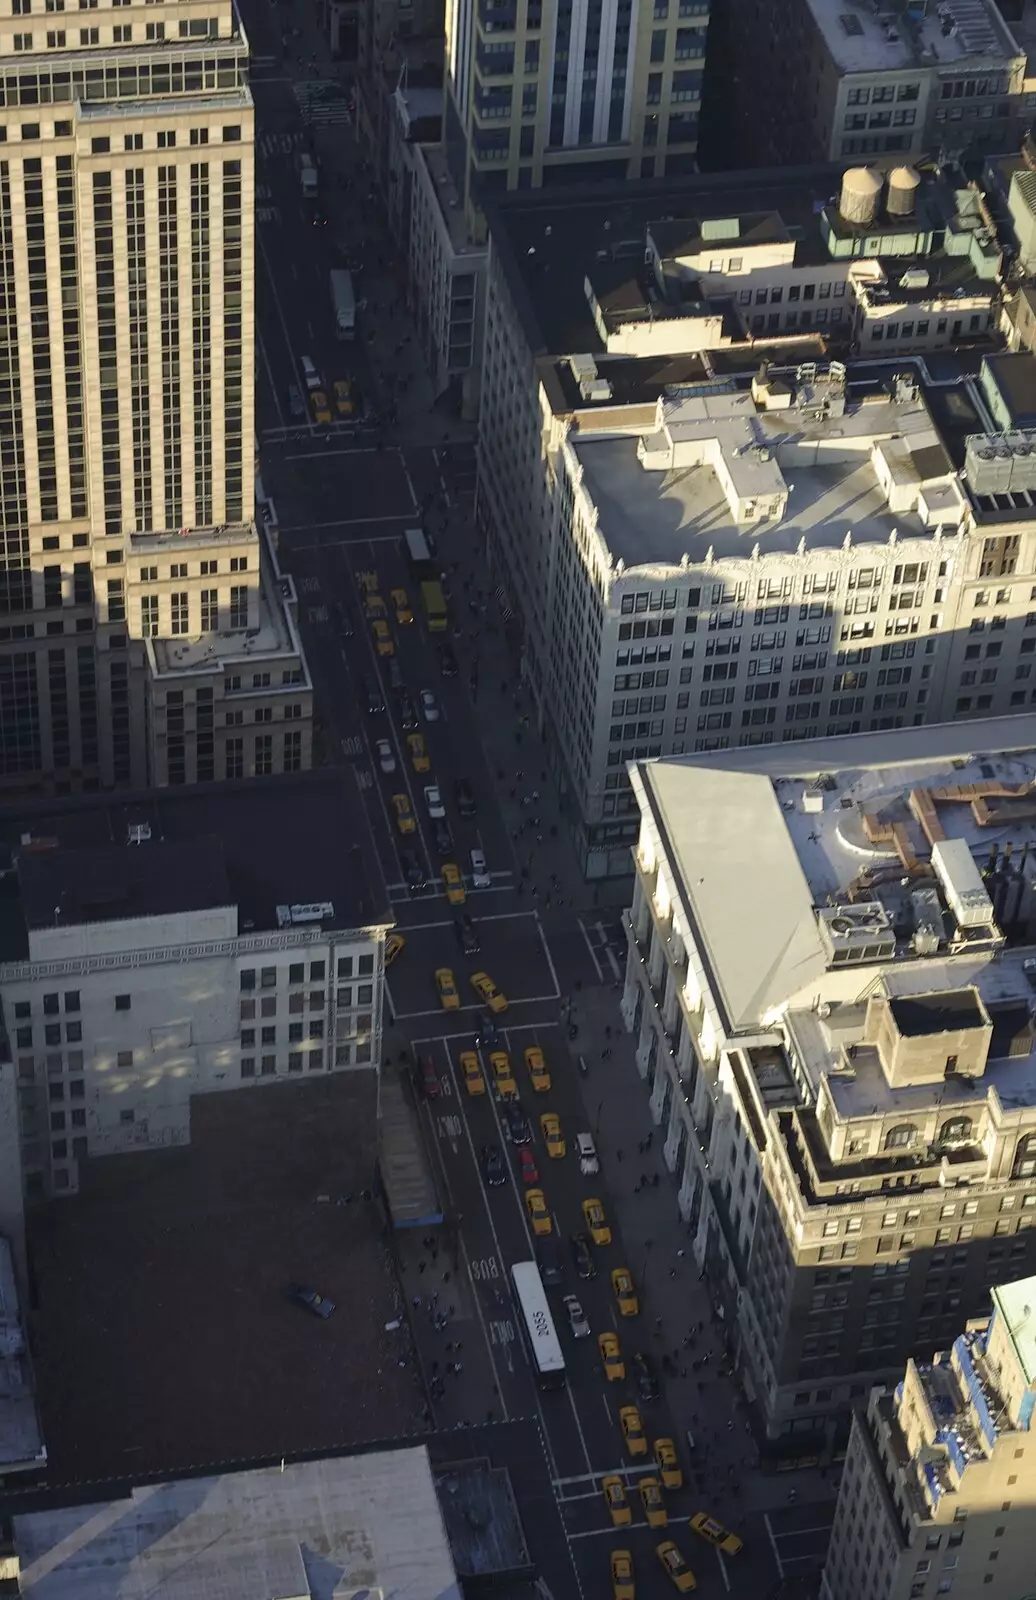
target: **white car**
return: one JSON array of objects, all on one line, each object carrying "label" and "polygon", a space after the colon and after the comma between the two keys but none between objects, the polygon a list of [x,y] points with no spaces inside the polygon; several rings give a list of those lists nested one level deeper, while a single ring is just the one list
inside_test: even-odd
[{"label": "white car", "polygon": [[584,1176],[596,1175],[599,1171],[599,1162],[593,1138],[589,1133],[578,1133],[576,1139],[576,1146],[579,1162],[580,1171]]},{"label": "white car", "polygon": [[562,1298],[569,1320],[570,1329],[574,1339],[589,1338],[591,1332],[590,1325],[577,1297],[573,1295],[567,1295]]},{"label": "white car", "polygon": [[481,889],[492,887],[492,881],[489,873],[485,856],[482,849],[471,849],[470,856],[473,887]]},{"label": "white car", "polygon": [[393,773],[396,769],[396,763],[390,742],[386,739],[381,739],[377,741],[376,747],[380,769],[385,774]]},{"label": "white car", "polygon": [[424,689],[420,696],[422,713],[426,722],[431,723],[439,720],[439,710],[435,696],[430,690]]},{"label": "white car", "polygon": [[322,380],[311,358],[303,354],[299,359],[307,391],[311,393],[322,389]]},{"label": "white car", "polygon": [[429,815],[434,821],[445,818],[445,809],[442,799],[440,789],[437,784],[424,786],[424,797]]}]

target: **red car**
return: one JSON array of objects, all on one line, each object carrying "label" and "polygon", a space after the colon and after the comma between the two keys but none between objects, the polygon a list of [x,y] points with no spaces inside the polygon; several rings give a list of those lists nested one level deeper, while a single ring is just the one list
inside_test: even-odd
[{"label": "red car", "polygon": [[527,1184],[533,1184],[538,1182],[539,1176],[533,1152],[529,1147],[523,1146],[518,1149],[519,1164],[522,1180]]},{"label": "red car", "polygon": [[419,1072],[421,1088],[425,1098],[431,1100],[438,1098],[440,1091],[440,1081],[438,1073],[431,1058],[423,1055],[419,1060]]}]

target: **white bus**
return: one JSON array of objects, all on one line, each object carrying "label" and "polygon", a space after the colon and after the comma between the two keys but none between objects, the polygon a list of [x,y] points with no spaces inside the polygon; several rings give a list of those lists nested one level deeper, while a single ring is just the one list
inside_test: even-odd
[{"label": "white bus", "polygon": [[527,1353],[539,1387],[553,1390],[564,1386],[566,1378],[564,1358],[537,1264],[530,1261],[512,1265],[511,1276]]}]

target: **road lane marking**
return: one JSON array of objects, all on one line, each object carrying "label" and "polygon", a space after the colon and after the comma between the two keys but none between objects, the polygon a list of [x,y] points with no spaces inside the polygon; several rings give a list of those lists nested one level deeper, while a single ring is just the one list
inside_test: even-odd
[{"label": "road lane marking", "polygon": [[[476,1281],[472,1273],[470,1252],[465,1252],[465,1267],[482,1331],[486,1349],[496,1385],[497,1397],[503,1410],[505,1422],[509,1420],[507,1405],[482,1308]],[[465,1115],[463,1121],[468,1150],[474,1169],[481,1195],[485,1214],[488,1219],[497,1257],[502,1267],[506,1273],[506,1259],[500,1245],[480,1165],[476,1155],[469,1122]],[[460,1104],[459,1080],[449,1045],[444,1042],[444,1052],[447,1064],[447,1070]]]},{"label": "road lane marking", "polygon": [[397,448],[397,451],[411,497],[412,503],[412,511],[416,512],[419,505],[410,473],[406,462],[405,453],[402,449]]},{"label": "road lane marking", "polygon": [[[557,998],[556,994],[509,999],[510,1006],[520,1005],[553,1003]],[[396,1021],[411,1020],[431,1016],[440,1015],[444,1008],[430,1008],[407,1013],[396,1013]],[[463,1005],[458,1008],[449,1008],[453,1011],[481,1011],[484,1007],[484,1001]],[[525,1026],[536,1026],[533,1024]]]},{"label": "road lane marking", "polygon": [[[289,534],[310,531],[316,531],[323,528],[344,528],[389,522],[400,522],[405,520],[407,512],[396,514],[387,514],[362,517],[335,519],[330,521],[306,523],[286,527],[282,525],[280,530],[282,534]],[[315,452],[319,455],[326,452]]]},{"label": "road lane marking", "polygon": [[785,1573],[784,1566],[779,1553],[772,1525],[770,1519],[769,1514],[764,1514],[764,1521],[771,1544],[775,1561],[780,1579],[783,1580]]},{"label": "road lane marking", "polygon": [[556,970],[549,949],[547,941],[538,912],[534,913],[538,935],[555,985],[555,993],[554,998],[560,998],[561,992]]},{"label": "road lane marking", "polygon": [[604,973],[594,947],[590,940],[589,933],[585,924],[581,918],[579,918],[579,924],[590,956],[598,975],[599,982],[604,983]]}]

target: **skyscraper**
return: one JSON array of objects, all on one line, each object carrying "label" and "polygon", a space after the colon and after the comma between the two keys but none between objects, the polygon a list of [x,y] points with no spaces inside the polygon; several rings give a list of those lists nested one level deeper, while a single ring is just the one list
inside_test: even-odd
[{"label": "skyscraper", "polygon": [[0,543],[0,786],[69,790],[129,782],[165,784],[308,766],[311,693],[292,614],[293,594],[253,521],[253,108],[246,82],[247,43],[229,0],[151,5],[80,0],[74,29],[62,0],[12,0],[13,17],[0,33]]},{"label": "skyscraper", "polygon": [[706,0],[468,0],[446,0],[447,81],[445,140],[453,177],[468,207],[481,192],[563,182],[658,176],[694,170],[709,7]]}]

